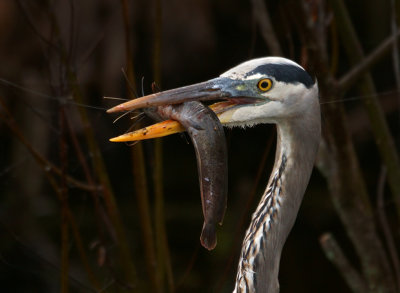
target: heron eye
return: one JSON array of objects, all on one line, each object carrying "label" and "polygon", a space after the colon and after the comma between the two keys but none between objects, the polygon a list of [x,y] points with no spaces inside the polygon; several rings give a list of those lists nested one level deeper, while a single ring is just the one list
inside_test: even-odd
[{"label": "heron eye", "polygon": [[264,92],[270,90],[272,86],[272,80],[268,78],[266,78],[259,80],[259,81],[257,85],[260,90]]}]

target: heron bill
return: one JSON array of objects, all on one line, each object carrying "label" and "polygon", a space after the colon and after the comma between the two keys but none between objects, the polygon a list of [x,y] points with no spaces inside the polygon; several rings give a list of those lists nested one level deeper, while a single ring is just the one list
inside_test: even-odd
[{"label": "heron bill", "polygon": [[[173,120],[166,120],[131,132],[129,132],[121,135],[110,139],[111,142],[124,142],[137,141],[162,137],[178,133],[185,131],[184,127],[177,121]],[[208,107],[212,110],[218,115],[220,111],[234,105],[228,101],[221,101],[223,102],[218,102],[211,105]]]}]

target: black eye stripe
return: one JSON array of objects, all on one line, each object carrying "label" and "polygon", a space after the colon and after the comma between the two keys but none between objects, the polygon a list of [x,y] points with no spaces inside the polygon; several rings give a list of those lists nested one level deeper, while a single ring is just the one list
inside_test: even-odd
[{"label": "black eye stripe", "polygon": [[260,74],[269,76],[273,77],[277,81],[288,83],[295,83],[293,84],[299,83],[303,84],[305,87],[310,88],[315,84],[315,82],[306,71],[299,67],[294,65],[288,64],[264,64],[257,67],[250,71],[245,74],[245,77],[250,76],[256,74]]}]

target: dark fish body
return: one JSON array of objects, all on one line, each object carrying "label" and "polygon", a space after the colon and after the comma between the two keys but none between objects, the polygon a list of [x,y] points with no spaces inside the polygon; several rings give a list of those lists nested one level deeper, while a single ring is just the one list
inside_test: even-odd
[{"label": "dark fish body", "polygon": [[202,232],[200,238],[202,245],[209,250],[215,248],[217,242],[216,231],[216,223],[222,224],[227,202],[227,187],[228,183],[227,168],[227,150],[225,137],[223,128],[216,114],[210,109],[199,102],[195,101],[190,101],[182,104],[162,106],[153,109],[154,117],[159,116],[160,118],[176,120],[180,122],[189,134],[195,148],[199,176],[204,222]]}]

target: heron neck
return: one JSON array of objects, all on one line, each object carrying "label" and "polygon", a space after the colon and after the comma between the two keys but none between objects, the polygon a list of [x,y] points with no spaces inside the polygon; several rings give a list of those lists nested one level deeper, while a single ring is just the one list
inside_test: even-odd
[{"label": "heron neck", "polygon": [[[299,119],[287,120],[277,123],[277,146],[274,166],[265,191],[256,210],[253,214],[251,223],[246,233],[241,252],[237,276],[235,292],[265,292],[272,293],[279,292],[278,276],[281,251],[289,233],[293,226],[306,188],[311,174],[320,138],[320,119],[319,115],[312,115]],[[312,119],[307,117],[317,117]]]}]

